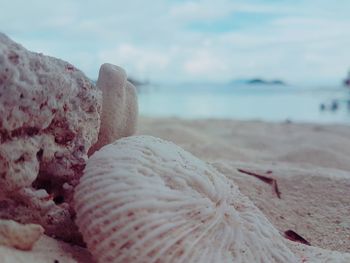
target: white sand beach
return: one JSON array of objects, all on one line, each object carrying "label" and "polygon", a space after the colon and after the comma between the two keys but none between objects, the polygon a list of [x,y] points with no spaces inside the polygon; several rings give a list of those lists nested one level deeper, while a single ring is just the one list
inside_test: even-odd
[{"label": "white sand beach", "polygon": [[320,1],[316,9],[311,1],[238,1],[157,1],[147,6],[141,1],[114,1],[90,3],[79,1],[47,3],[39,0],[34,4],[30,2],[8,1],[2,5],[0,41],[0,263],[291,263],[350,263],[350,58],[348,33],[350,1]]},{"label": "white sand beach", "polygon": [[[332,126],[328,125],[281,123],[269,123],[257,121],[212,120],[183,120],[174,118],[156,119],[140,117],[137,134],[144,134],[151,135],[172,141],[195,155],[211,164],[219,171],[235,182],[243,194],[247,195],[282,234],[288,230],[293,230],[309,242],[313,246],[341,252],[350,252],[350,163],[347,158],[350,154],[350,127],[339,125]],[[94,262],[86,250],[73,247],[45,236],[35,245],[32,251],[21,251],[11,248],[0,246],[1,262],[50,262],[55,259],[59,262]],[[281,198],[278,198],[272,186],[254,177],[237,171],[237,169],[254,172],[277,180]]]},{"label": "white sand beach", "polygon": [[[183,120],[174,118],[160,119],[140,118],[138,134],[148,134],[172,141],[189,151],[196,156],[209,162],[238,185],[243,194],[249,197],[282,234],[289,229],[295,231],[314,246],[339,251],[350,252],[350,126],[337,125],[298,124],[290,123],[270,123],[258,121],[212,120]],[[238,167],[276,179],[281,193],[281,200],[276,196],[271,186],[254,177],[238,172]]]}]

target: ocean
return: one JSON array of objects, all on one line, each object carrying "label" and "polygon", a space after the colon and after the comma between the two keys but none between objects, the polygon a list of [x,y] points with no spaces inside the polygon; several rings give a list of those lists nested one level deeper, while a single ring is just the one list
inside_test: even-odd
[{"label": "ocean", "polygon": [[172,85],[140,86],[138,95],[139,101],[139,111],[142,116],[157,117],[175,117],[188,119],[207,118],[212,118],[246,120],[257,120],[279,122],[289,121],[296,122],[329,123],[350,124],[350,90],[342,86],[326,87],[302,87],[292,86],[258,85],[236,84],[228,85],[206,84],[201,85],[185,84],[180,85]]}]

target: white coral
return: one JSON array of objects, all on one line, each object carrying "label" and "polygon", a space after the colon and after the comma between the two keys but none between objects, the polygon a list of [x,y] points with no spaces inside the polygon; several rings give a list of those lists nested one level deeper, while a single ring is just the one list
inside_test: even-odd
[{"label": "white coral", "polygon": [[97,143],[90,148],[89,154],[91,154],[105,145],[113,142],[117,139],[128,136],[133,135],[136,129],[138,109],[136,90],[134,86],[127,80],[127,76],[125,72],[122,68],[111,64],[105,63],[100,68],[98,80],[96,85],[102,90],[103,98],[103,103],[101,119],[101,125]]},{"label": "white coral", "polygon": [[84,174],[74,196],[77,215],[76,221],[91,252],[101,262],[298,262],[296,256],[287,248],[277,230],[271,225],[263,214],[253,205],[251,201],[240,193],[237,187],[210,166],[173,144],[153,137],[142,136],[121,139],[95,153],[89,160]]}]

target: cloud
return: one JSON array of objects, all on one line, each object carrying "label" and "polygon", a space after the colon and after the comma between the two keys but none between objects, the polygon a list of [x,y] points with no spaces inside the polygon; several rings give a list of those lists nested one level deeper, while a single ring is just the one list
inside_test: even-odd
[{"label": "cloud", "polygon": [[315,0],[278,1],[270,0],[218,0],[214,2],[209,0],[176,1],[154,0],[150,3],[140,0],[121,1],[109,0],[94,1],[90,0],[71,1],[67,0],[56,1],[36,0],[24,2],[19,0],[1,2],[0,19],[0,30],[30,49],[62,58],[75,64],[93,78],[97,75],[100,64],[107,61],[118,64],[126,68],[131,76],[166,81],[226,81],[243,76],[262,76],[283,78],[290,82],[337,80],[342,78],[349,66],[350,56],[348,49],[350,38],[350,20],[348,13],[350,2],[346,0],[333,1]]},{"label": "cloud", "polygon": [[170,62],[170,55],[164,52],[154,50],[136,46],[129,44],[125,43],[120,45],[114,49],[101,51],[98,55],[99,60],[101,64],[107,61],[116,64],[120,65],[124,65],[128,71],[132,73],[143,77],[147,77],[147,75],[154,75],[165,70]]},{"label": "cloud", "polygon": [[251,1],[250,2],[244,1],[218,0],[215,1],[215,5],[212,0],[203,0],[201,1],[186,1],[178,3],[172,6],[170,10],[170,15],[176,18],[188,21],[195,21],[202,20],[209,21],[217,19],[221,19],[224,17],[229,16],[233,13],[241,12],[255,14],[288,14],[293,10],[293,6],[285,6],[278,3],[270,4],[268,0],[262,3]]},{"label": "cloud", "polygon": [[194,77],[202,77],[206,76],[205,79],[210,81],[210,76],[215,75],[215,76],[222,75],[226,75],[229,69],[228,65],[223,58],[218,55],[219,54],[214,54],[205,49],[195,51],[193,55],[186,59],[183,66],[186,73]]},{"label": "cloud", "polygon": [[170,10],[170,15],[177,19],[185,20],[187,21],[208,20],[217,19],[227,15],[232,11],[231,8],[224,8],[225,6],[221,0],[216,0],[221,4],[216,4],[217,8],[213,8],[213,4],[208,1],[200,2],[191,1],[185,2],[172,6]]}]

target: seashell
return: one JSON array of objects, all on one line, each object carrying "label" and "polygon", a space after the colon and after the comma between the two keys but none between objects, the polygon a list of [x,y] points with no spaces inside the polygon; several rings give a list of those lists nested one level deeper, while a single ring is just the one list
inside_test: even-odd
[{"label": "seashell", "polygon": [[198,159],[174,144],[150,136],[136,136],[124,138],[104,147],[90,158],[74,195],[75,207],[77,215],[76,222],[90,251],[99,262],[132,262],[136,263],[147,262],[239,262],[300,262],[286,245],[282,237],[262,213],[248,198],[241,194],[237,186],[208,164]]},{"label": "seashell", "polygon": [[27,225],[20,224],[12,220],[0,220],[0,245],[4,245],[24,250],[30,250],[38,239],[43,235],[44,229],[40,225],[34,224],[25,224]]}]

